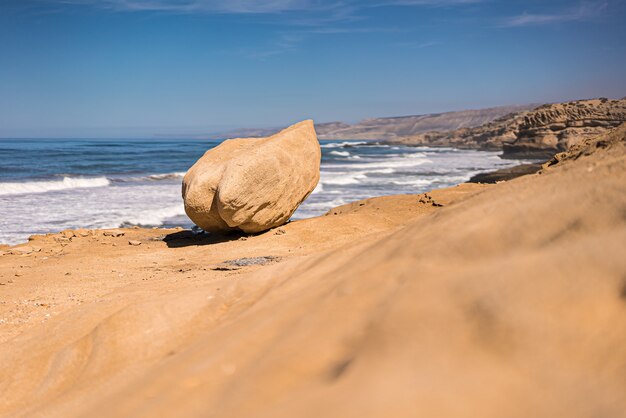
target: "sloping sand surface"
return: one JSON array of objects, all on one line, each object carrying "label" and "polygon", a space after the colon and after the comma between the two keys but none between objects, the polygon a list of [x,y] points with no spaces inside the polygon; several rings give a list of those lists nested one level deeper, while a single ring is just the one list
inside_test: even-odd
[{"label": "sloping sand surface", "polygon": [[[86,231],[37,238],[28,244],[34,253],[0,256],[0,339],[0,413],[4,416],[367,417],[414,416],[551,417],[624,416],[626,403],[626,157],[623,127],[607,141],[590,143],[537,174],[494,185],[465,185],[424,195],[372,199],[338,208],[325,217],[299,221],[254,237],[191,238],[181,231],[120,230],[117,237]],[[225,261],[267,256],[265,265],[240,266]],[[168,234],[166,241],[151,239]]]}]

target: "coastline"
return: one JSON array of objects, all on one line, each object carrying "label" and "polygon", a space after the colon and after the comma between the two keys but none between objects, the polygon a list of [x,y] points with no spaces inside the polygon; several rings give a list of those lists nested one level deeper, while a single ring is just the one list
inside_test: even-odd
[{"label": "coastline", "polygon": [[623,366],[626,329],[622,324],[625,294],[626,200],[626,126],[605,138],[589,141],[550,161],[540,172],[492,185],[468,183],[423,194],[373,198],[335,208],[325,216],[293,222],[262,234],[247,236],[195,236],[181,230],[135,229],[100,231],[72,231],[36,237],[12,250],[31,246],[31,253],[0,255],[0,388],[4,394],[0,415],[94,416],[105,407],[111,415],[260,416],[405,416],[407,411],[433,415],[456,415],[458,404],[483,416],[513,415],[521,410],[533,415],[619,414],[626,406]]}]

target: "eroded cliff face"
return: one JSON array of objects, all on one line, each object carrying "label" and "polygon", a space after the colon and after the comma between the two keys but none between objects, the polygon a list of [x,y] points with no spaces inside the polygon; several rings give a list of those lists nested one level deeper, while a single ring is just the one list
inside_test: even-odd
[{"label": "eroded cliff face", "polygon": [[501,150],[504,142],[515,140],[519,128],[527,111],[510,113],[481,126],[470,128],[464,128],[448,131],[433,131],[401,138],[388,142],[398,143],[407,145],[424,146],[452,147],[466,149],[495,150]]},{"label": "eroded cliff face", "polygon": [[527,114],[522,118],[515,139],[510,142],[503,142],[504,156],[518,158],[543,156],[550,157],[556,153],[565,151],[588,138],[597,136],[626,122],[626,100],[612,100],[601,98],[603,99],[585,100],[542,106]]},{"label": "eroded cliff face", "polygon": [[434,131],[397,139],[392,142],[410,145],[441,146],[487,150],[503,150],[504,158],[518,158],[549,159],[557,153],[565,151],[588,138],[600,135],[626,122],[626,99],[612,100],[603,98],[590,100],[582,100],[564,103],[544,105],[530,111],[525,111],[509,114],[479,127],[444,131]]}]

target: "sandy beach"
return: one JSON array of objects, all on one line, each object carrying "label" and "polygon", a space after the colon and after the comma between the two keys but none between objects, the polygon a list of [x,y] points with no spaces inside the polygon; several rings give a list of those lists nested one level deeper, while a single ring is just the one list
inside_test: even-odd
[{"label": "sandy beach", "polygon": [[418,416],[620,416],[626,408],[626,258],[626,126],[606,137],[593,139],[556,158],[538,173],[495,184],[465,184],[424,194],[374,198],[338,207],[324,216],[290,223],[258,235],[198,235],[175,229],[75,230],[32,238],[28,243],[0,249],[0,416],[218,416],[223,417]]}]

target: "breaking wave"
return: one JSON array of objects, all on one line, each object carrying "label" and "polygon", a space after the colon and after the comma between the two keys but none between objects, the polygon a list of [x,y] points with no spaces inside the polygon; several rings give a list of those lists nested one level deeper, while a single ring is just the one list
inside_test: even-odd
[{"label": "breaking wave", "polygon": [[43,193],[71,189],[86,188],[105,187],[110,185],[110,180],[105,177],[88,178],[66,177],[61,180],[43,181],[17,182],[9,183],[0,183],[0,196]]}]

